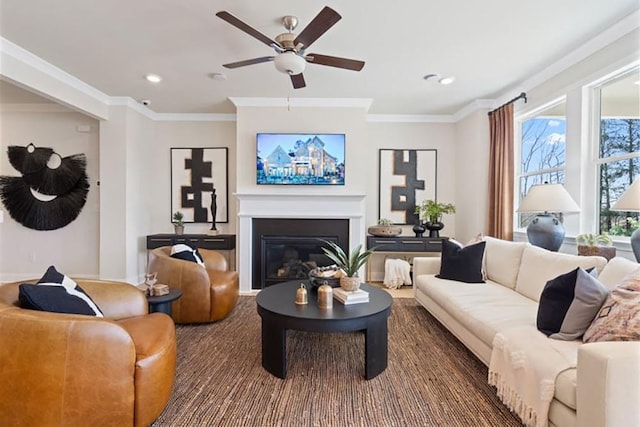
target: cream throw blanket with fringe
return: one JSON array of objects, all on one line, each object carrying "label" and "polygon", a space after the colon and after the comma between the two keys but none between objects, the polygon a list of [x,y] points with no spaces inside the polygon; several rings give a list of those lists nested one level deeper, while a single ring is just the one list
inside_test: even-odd
[{"label": "cream throw blanket with fringe", "polygon": [[529,427],[548,427],[548,418],[549,406],[555,392],[555,379],[560,373],[576,366],[578,342],[561,341],[548,338],[540,332],[529,327],[516,327],[496,334],[493,341],[493,347],[489,369],[488,383],[496,387],[499,398]]},{"label": "cream throw blanket with fringe", "polygon": [[404,285],[411,285],[412,281],[410,275],[410,264],[406,260],[387,258],[385,261],[385,274],[383,283],[387,288],[396,289]]}]

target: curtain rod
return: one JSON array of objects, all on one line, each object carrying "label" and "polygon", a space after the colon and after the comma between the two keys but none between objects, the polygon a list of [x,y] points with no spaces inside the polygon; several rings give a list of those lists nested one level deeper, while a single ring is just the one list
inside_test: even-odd
[{"label": "curtain rod", "polygon": [[521,92],[519,95],[505,103],[499,107],[489,112],[488,111],[488,115],[491,115],[498,110],[520,99],[524,99],[524,102],[527,103],[527,96],[525,92]]}]

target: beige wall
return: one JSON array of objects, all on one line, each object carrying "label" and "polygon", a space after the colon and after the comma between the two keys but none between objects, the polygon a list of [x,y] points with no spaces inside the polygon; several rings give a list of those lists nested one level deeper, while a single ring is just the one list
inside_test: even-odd
[{"label": "beige wall", "polygon": [[488,174],[490,138],[489,131],[489,122],[486,110],[481,110],[473,113],[457,123],[455,129],[455,139],[456,143],[455,160],[450,166],[456,176],[455,189],[456,208],[457,212],[455,216],[457,232],[455,236],[460,242],[466,242],[479,233],[486,233],[488,203]]},{"label": "beige wall", "polygon": [[[87,159],[87,172],[90,184],[87,201],[77,219],[61,229],[46,231],[39,231],[30,229],[13,220],[5,209],[4,221],[0,226],[0,281],[9,281],[40,277],[49,265],[54,265],[62,271],[67,271],[87,277],[98,275],[99,243],[99,216],[100,208],[97,182],[99,175],[98,122],[81,114],[69,112],[11,112],[5,109],[0,115],[0,175],[17,176],[21,175],[10,165],[6,153],[9,145],[25,146],[31,143],[41,147],[51,147],[63,157],[83,153]],[[77,125],[90,125],[90,132],[77,132]]]},{"label": "beige wall", "polygon": [[[365,125],[366,110],[359,108],[296,107],[289,109],[285,107],[238,107],[237,116],[237,166],[236,173],[238,193],[262,193],[266,192],[274,194],[365,194],[367,186],[367,174],[365,166],[375,161],[368,149],[368,137]],[[256,133],[346,133],[345,162],[345,185],[332,187],[296,186],[257,186],[256,181]]]},{"label": "beige wall", "polygon": [[[146,160],[150,166],[149,176],[141,178],[146,184],[146,188],[151,190],[152,197],[149,203],[149,230],[153,233],[173,233],[173,226],[171,222],[170,165],[170,148],[200,148],[227,147],[229,151],[228,183],[229,201],[229,223],[217,224],[217,228],[223,233],[234,233],[236,228],[235,201],[231,195],[235,192],[236,180],[236,122],[195,122],[189,121],[181,122],[159,121],[154,123],[155,135],[149,147],[149,152]],[[210,229],[210,224],[198,224],[186,223],[185,228],[185,233],[205,233]]]},{"label": "beige wall", "polygon": [[[368,122],[367,126],[369,137],[367,148],[371,153],[373,160],[366,169],[368,180],[366,205],[367,209],[367,223],[372,226],[377,222],[379,210],[378,190],[379,174],[379,149],[437,149],[437,199],[441,202],[456,204],[455,188],[456,184],[456,172],[454,167],[456,146],[455,133],[455,123],[406,123]],[[445,227],[440,235],[452,237],[456,235],[456,215],[444,215],[443,220]],[[412,225],[403,226],[403,235],[413,236]]]},{"label": "beige wall", "polygon": [[[84,115],[73,113],[3,113],[0,149],[4,152],[8,145],[25,145],[30,140],[56,140],[50,146],[75,152],[80,149],[88,155],[91,183],[90,199],[77,221],[62,229],[50,232],[35,232],[18,225],[7,214],[0,228],[0,281],[40,275],[49,263],[57,263],[70,274],[137,281],[145,271],[144,235],[151,233],[171,231],[169,148],[174,147],[229,147],[229,224],[220,226],[223,232],[236,232],[234,192],[326,193],[366,194],[366,224],[374,224],[378,218],[378,149],[383,148],[434,148],[438,150],[438,200],[455,203],[458,213],[444,217],[445,227],[443,234],[465,240],[485,229],[488,157],[488,122],[485,111],[477,111],[455,123],[410,123],[368,122],[366,108],[268,107],[237,107],[237,122],[188,122],[153,120],[140,112],[140,105],[108,106],[108,97],[100,93],[88,101],[85,91],[57,84],[41,73],[28,73],[12,59],[2,66],[4,77],[102,120],[100,124]],[[321,188],[299,187],[275,188],[258,187],[255,183],[255,135],[259,132],[338,132],[347,134],[347,181],[344,187]],[[583,85],[603,77],[637,58],[640,42],[640,32],[636,29],[582,61],[539,83],[525,82],[530,103],[517,105],[517,114],[526,113],[560,96],[567,95],[567,119],[578,123],[567,130],[567,140],[581,141],[589,135],[585,127]],[[583,180],[567,179],[567,187],[577,200],[589,206]],[[91,134],[76,134],[75,125],[91,123]],[[0,174],[13,174],[6,158],[1,156]],[[209,227],[203,224],[187,225],[187,232],[205,232]],[[583,177],[590,172],[581,170],[577,173]],[[99,172],[101,187],[95,186]],[[404,235],[413,234],[407,225]],[[72,251],[80,245],[83,251]],[[578,158],[585,152],[576,151]]]}]

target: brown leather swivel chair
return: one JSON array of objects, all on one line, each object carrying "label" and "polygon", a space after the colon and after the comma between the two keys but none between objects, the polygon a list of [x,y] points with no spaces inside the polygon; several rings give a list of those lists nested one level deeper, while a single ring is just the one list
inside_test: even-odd
[{"label": "brown leather swivel chair", "polygon": [[142,292],[129,284],[99,280],[74,279],[91,297],[104,314],[104,319],[91,316],[43,312],[20,308],[18,303],[19,283],[0,285],[0,424],[10,426],[148,426],[162,413],[170,397],[175,377],[176,359],[176,340],[174,323],[167,315],[159,313],[148,314],[147,302]]},{"label": "brown leather swivel chair", "polygon": [[236,305],[238,300],[239,290],[238,272],[228,270],[228,264],[226,258],[220,253],[214,250],[198,249],[204,261],[205,269],[196,263],[170,257],[171,247],[167,246],[154,249],[149,254],[148,272],[157,272],[158,283],[182,290],[182,297],[172,303],[172,317],[178,323],[202,323],[220,320],[228,316]]}]

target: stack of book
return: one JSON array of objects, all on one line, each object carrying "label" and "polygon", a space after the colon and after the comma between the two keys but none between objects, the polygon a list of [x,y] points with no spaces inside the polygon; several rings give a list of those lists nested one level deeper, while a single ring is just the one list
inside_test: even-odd
[{"label": "stack of book", "polygon": [[333,294],[334,298],[343,304],[348,305],[361,303],[365,303],[369,302],[369,293],[361,289],[354,291],[346,291],[341,288],[333,288]]}]

